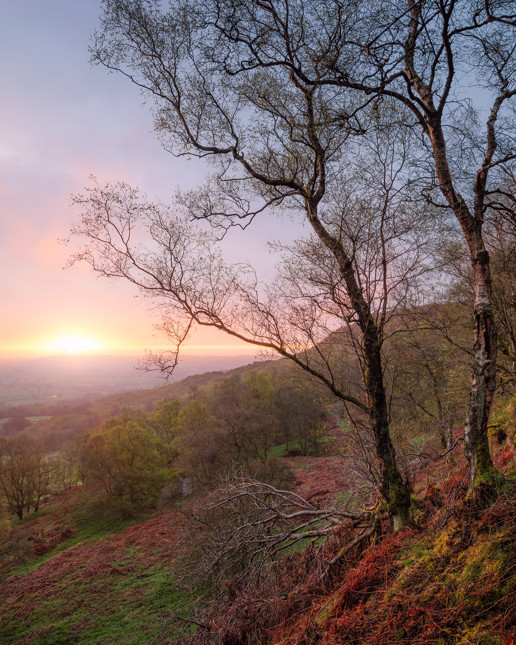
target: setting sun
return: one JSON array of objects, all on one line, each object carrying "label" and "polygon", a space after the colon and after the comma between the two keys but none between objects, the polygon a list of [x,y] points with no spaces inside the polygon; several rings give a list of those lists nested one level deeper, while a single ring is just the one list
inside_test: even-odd
[{"label": "setting sun", "polygon": [[98,351],[104,347],[103,343],[85,336],[73,334],[68,334],[57,338],[45,346],[45,350],[74,355],[79,354],[85,354]]}]

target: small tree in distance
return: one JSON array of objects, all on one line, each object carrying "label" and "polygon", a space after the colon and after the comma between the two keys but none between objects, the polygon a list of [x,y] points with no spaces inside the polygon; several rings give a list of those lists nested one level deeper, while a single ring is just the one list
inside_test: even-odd
[{"label": "small tree in distance", "polygon": [[33,440],[24,436],[11,440],[0,440],[0,489],[7,501],[8,509],[22,520],[25,514],[33,511],[37,512],[44,497],[52,491],[54,468],[55,464],[46,456],[42,448]]},{"label": "small tree in distance", "polygon": [[125,513],[129,513],[136,502],[154,497],[158,494],[161,488],[168,480],[169,476],[166,452],[148,429],[137,420],[115,418],[105,422],[101,427],[91,433],[81,450],[80,461],[86,483],[93,482],[99,483],[110,500],[117,505]]}]

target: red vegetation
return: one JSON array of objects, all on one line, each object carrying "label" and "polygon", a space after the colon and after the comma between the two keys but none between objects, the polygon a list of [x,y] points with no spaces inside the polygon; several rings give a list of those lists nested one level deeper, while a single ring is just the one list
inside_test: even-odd
[{"label": "red vegetation", "polygon": [[[258,589],[242,589],[236,579],[229,582],[206,617],[210,634],[216,634],[221,645],[255,645],[269,643],[277,645],[344,645],[386,645],[392,643],[419,645],[443,644],[514,645],[514,631],[516,623],[516,562],[514,544],[516,532],[516,493],[514,489],[502,495],[486,509],[480,490],[478,500],[466,498],[467,489],[460,474],[438,486],[428,486],[428,495],[420,505],[423,511],[422,528],[391,534],[384,525],[385,534],[376,536],[375,543],[352,550],[328,578],[323,575],[324,566],[350,537],[350,528],[345,526],[322,548],[310,547],[303,553],[294,554],[271,566],[266,578]],[[191,642],[200,644],[206,642],[207,633],[202,630]]]},{"label": "red vegetation", "polygon": [[298,482],[296,492],[309,502],[317,501],[323,504],[333,500],[341,492],[349,487],[349,477],[344,466],[345,462],[339,457],[329,456],[313,458],[305,457],[285,458],[283,459],[292,469]]},{"label": "red vegetation", "polygon": [[[204,626],[189,642],[200,644],[216,641],[222,645],[340,645],[434,644],[453,645],[515,645],[516,605],[516,568],[514,540],[516,533],[516,490],[508,490],[487,506],[480,486],[477,497],[467,498],[466,470],[462,461],[451,466],[442,460],[419,471],[417,481],[419,527],[393,535],[384,523],[370,541],[357,545],[327,573],[327,565],[355,535],[350,523],[344,523],[322,547],[312,543],[307,549],[270,564],[258,587],[242,585],[237,577],[228,581],[201,621]],[[54,499],[40,517],[17,524],[6,544],[25,545],[28,561],[36,554],[57,553],[31,571],[19,572],[2,583],[0,602],[8,620],[23,620],[30,626],[31,615],[53,597],[63,598],[60,609],[49,620],[49,626],[62,615],[82,614],[73,629],[88,629],[117,602],[119,581],[131,575],[143,580],[123,593],[145,596],[144,572],[174,561],[178,553],[182,514],[169,510],[129,526],[122,531],[65,548],[68,542],[80,537],[68,520],[80,501],[80,490],[71,490]],[[299,494],[322,502],[335,497],[344,487],[345,474],[340,470],[338,457],[309,458],[288,459],[298,481]],[[508,463],[504,445],[496,452],[496,464]],[[23,562],[22,555],[19,562],[12,559],[3,567],[4,572]],[[24,642],[42,636],[33,630]],[[191,506],[203,503],[199,498]]]},{"label": "red vegetation", "polygon": [[29,630],[30,636],[19,642],[32,642],[35,637],[47,638],[43,642],[51,642],[52,622],[83,612],[84,616],[74,627],[78,630],[92,628],[101,615],[110,614],[116,605],[118,592],[117,587],[118,581],[133,574],[142,576],[142,587],[131,587],[128,592],[139,597],[146,593],[145,575],[152,569],[172,560],[177,554],[177,527],[183,517],[175,511],[166,511],[145,521],[133,524],[121,532],[100,538],[88,539],[74,546],[66,547],[66,540],[73,536],[73,530],[66,528],[67,516],[62,510],[81,502],[76,491],[61,496],[62,508],[32,521],[23,522],[15,528],[19,533],[14,544],[20,543],[21,533],[34,554],[45,553],[63,542],[64,549],[30,571],[22,571],[7,578],[2,584],[0,590],[0,600],[5,620],[2,633],[9,628],[9,620],[23,620],[28,627],[31,623],[32,616],[56,598],[60,599],[57,610],[55,602],[48,623],[48,633],[40,634]]}]

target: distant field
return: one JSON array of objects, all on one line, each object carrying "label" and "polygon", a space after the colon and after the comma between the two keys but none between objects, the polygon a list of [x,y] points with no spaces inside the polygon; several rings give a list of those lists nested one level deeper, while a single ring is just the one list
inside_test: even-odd
[{"label": "distant field", "polygon": [[[0,362],[0,406],[11,406],[31,404],[46,404],[81,401],[90,401],[114,394],[157,387],[165,383],[161,375],[136,369],[139,359],[135,357],[105,356],[56,356],[32,359],[24,359]],[[191,375],[214,370],[225,370],[244,365],[252,361],[252,356],[185,356],[170,380],[175,381]]]},{"label": "distant field", "polygon": [[[26,417],[31,423],[35,423],[39,421],[49,419],[53,417],[46,415],[40,415],[38,416],[30,416]],[[0,417],[0,425],[4,424],[11,417],[5,416],[7,417]]]}]

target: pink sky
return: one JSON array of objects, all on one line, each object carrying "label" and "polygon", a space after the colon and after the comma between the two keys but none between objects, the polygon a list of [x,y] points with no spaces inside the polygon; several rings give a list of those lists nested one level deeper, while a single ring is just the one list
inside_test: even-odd
[{"label": "pink sky", "polygon": [[[63,270],[69,251],[57,241],[66,237],[75,215],[70,205],[70,195],[81,191],[93,172],[101,183],[119,179],[140,187],[148,194],[166,201],[178,186],[192,186],[202,180],[204,170],[201,164],[176,159],[162,150],[152,131],[152,119],[136,89],[125,80],[89,64],[88,44],[100,11],[100,0],[18,0],[14,3],[1,0],[2,18],[0,25],[0,74],[3,98],[0,103],[0,260],[3,268],[0,283],[1,312],[0,325],[0,355],[17,353],[38,354],[49,344],[62,336],[74,334],[89,337],[103,344],[103,352],[134,353],[144,347],[162,345],[164,341],[154,336],[152,319],[129,285],[98,280],[86,266]],[[243,234],[235,238],[235,246],[240,252],[239,260],[252,260],[255,256],[267,273],[270,262],[263,250],[267,235],[265,230],[255,229],[253,235]],[[231,339],[204,330],[191,340],[189,351],[209,353],[239,351]],[[291,225],[282,224],[284,231]]]}]

